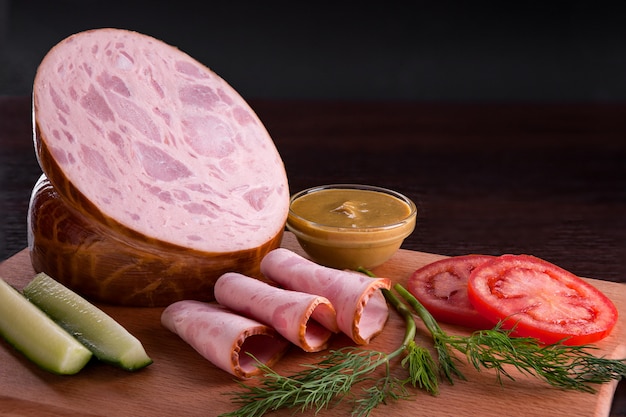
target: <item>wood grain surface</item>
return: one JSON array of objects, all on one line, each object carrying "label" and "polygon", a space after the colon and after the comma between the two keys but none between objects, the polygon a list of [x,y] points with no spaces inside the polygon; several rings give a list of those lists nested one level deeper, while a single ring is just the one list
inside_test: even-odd
[{"label": "wood grain surface", "polygon": [[[135,373],[126,372],[98,362],[91,363],[76,376],[58,376],[42,371],[3,341],[0,345],[0,414],[16,416],[36,415],[43,416],[214,416],[237,409],[227,394],[238,390],[237,384],[230,375],[214,367],[180,339],[160,325],[161,308],[126,308],[102,305],[100,306],[140,339],[154,362],[151,366]],[[372,416],[423,416],[436,417],[465,415],[494,416],[534,416],[545,415],[571,417],[608,416],[616,383],[605,384],[594,394],[555,389],[538,380],[512,372],[516,381],[505,380],[499,385],[493,372],[477,372],[464,364],[460,367],[467,377],[467,381],[458,381],[453,385],[442,383],[439,395],[434,397],[416,389],[412,398],[381,406],[373,412]],[[597,344],[599,354],[620,358],[626,356],[624,334],[626,323],[626,293],[624,284],[588,279],[615,302],[620,312],[620,319],[611,335]],[[413,270],[443,256],[401,249],[392,259],[373,271],[380,276],[385,276],[403,284]],[[0,264],[0,277],[21,289],[34,275],[26,249]],[[384,332],[367,347],[388,352],[396,349],[404,332],[403,321],[392,311]],[[316,362],[323,353],[311,354],[292,348],[287,355],[275,368],[280,374],[298,370],[300,364]],[[318,416],[348,415],[350,408],[348,401],[322,412]],[[287,233],[282,245],[302,254],[293,236]],[[423,328],[419,326],[417,340],[428,345],[430,339]],[[334,348],[348,344],[347,338],[340,336],[335,339]],[[466,333],[465,329],[443,325],[445,330],[455,333]],[[294,410],[281,410],[270,415],[291,416]],[[403,371],[397,363],[393,371],[403,376]],[[301,415],[315,415],[311,410]]]}]

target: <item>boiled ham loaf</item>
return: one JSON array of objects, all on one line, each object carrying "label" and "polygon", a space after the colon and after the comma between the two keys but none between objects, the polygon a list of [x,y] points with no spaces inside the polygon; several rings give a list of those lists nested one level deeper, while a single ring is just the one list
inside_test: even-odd
[{"label": "boiled ham loaf", "polygon": [[33,87],[34,140],[39,163],[53,190],[34,191],[30,209],[31,255],[34,267],[101,301],[134,305],[165,305],[184,298],[212,299],[212,283],[226,270],[219,266],[232,258],[237,266],[227,269],[255,276],[261,257],[279,244],[288,210],[289,192],[284,165],[266,129],[248,104],[219,76],[183,52],[149,36],[119,29],[99,29],[73,35],[59,43],[45,57],[38,68]]}]

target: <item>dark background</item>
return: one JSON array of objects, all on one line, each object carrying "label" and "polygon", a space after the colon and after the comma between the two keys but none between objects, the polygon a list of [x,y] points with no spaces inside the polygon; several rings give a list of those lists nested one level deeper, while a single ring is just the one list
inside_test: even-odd
[{"label": "dark background", "polygon": [[87,29],[109,26],[139,31],[177,46],[217,72],[247,99],[266,98],[350,99],[366,100],[385,99],[435,101],[623,101],[626,96],[626,9],[617,2],[567,1],[493,2],[456,1],[376,2],[219,1],[54,0],[0,0],[0,95],[29,95],[36,67],[48,50],[68,35]]},{"label": "dark background", "polygon": [[[247,100],[282,99],[346,100],[396,100],[425,102],[429,106],[435,102],[487,103],[613,103],[626,101],[626,7],[617,2],[549,1],[511,2],[453,1],[369,2],[225,1],[170,0],[0,0],[0,95],[29,96],[37,66],[49,49],[69,35],[84,30],[101,27],[116,27],[138,31],[156,37],[185,51],[221,75]],[[13,179],[39,175],[34,157],[30,166],[14,161],[9,153],[0,158],[0,177],[8,187],[1,191],[11,194],[21,190]],[[442,119],[433,132],[453,131],[475,139],[463,124],[456,126],[454,120]],[[4,246],[4,236],[0,235],[0,260],[25,246],[25,237],[13,246]],[[25,219],[25,207],[17,213],[0,202],[0,216]],[[28,108],[15,116],[28,132]],[[8,233],[23,237],[26,233],[20,220]],[[578,136],[569,119],[566,124],[571,139]],[[526,128],[530,133],[543,123],[530,121]],[[492,118],[504,126],[505,122],[495,111]],[[291,119],[300,120],[307,115],[292,114]],[[626,142],[622,135],[616,135],[616,141]],[[19,197],[26,205],[28,195]],[[514,120],[512,129],[520,128]]]}]

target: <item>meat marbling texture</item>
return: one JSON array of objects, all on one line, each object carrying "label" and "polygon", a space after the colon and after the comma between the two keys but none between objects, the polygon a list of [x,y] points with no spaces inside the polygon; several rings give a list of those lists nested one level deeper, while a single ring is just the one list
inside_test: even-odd
[{"label": "meat marbling texture", "polygon": [[211,300],[214,281],[226,270],[253,276],[259,275],[259,263],[264,254],[279,245],[288,211],[289,191],[284,164],[269,134],[248,104],[219,76],[183,52],[149,36],[118,29],[98,29],[73,35],[59,43],[45,56],[37,72],[33,89],[33,116],[36,154],[45,176],[34,189],[28,216],[32,265],[94,299],[117,304],[134,305],[165,305],[184,298]]}]

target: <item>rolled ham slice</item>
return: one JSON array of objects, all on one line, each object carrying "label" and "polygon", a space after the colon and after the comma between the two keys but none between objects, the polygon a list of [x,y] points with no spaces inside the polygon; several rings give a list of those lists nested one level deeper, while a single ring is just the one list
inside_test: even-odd
[{"label": "rolled ham slice", "polygon": [[357,344],[366,344],[382,331],[389,315],[387,303],[380,289],[390,289],[391,281],[386,278],[372,278],[360,273],[322,266],[287,249],[280,248],[270,251],[261,262],[261,272],[266,278],[275,282],[285,288],[323,296],[329,299],[337,311],[337,321],[339,328]]},{"label": "rolled ham slice", "polygon": [[[38,161],[54,192],[34,196],[33,210],[31,256],[36,271],[43,271],[79,291],[90,289],[94,299],[118,304],[115,293],[132,305],[156,305],[149,295],[159,293],[158,305],[166,305],[196,291],[194,298],[212,299],[212,285],[225,270],[221,263],[236,264],[235,272],[257,275],[261,256],[279,245],[288,211],[289,191],[284,165],[269,134],[253,110],[236,91],[211,70],[178,49],[146,35],[120,29],[97,29],[72,35],[51,49],[41,62],[35,77],[33,89],[34,142]],[[193,266],[189,263],[202,258],[218,260]],[[80,223],[80,233],[71,227]],[[48,205],[42,200],[58,200]],[[118,249],[124,256],[113,256]]]},{"label": "rolled ham slice", "polygon": [[272,327],[284,337],[307,352],[316,352],[327,348],[331,337],[338,329],[335,309],[328,299],[324,297],[307,293],[279,288],[257,279],[233,272],[222,275],[217,281],[214,289],[216,301],[220,304]]},{"label": "rolled ham slice", "polygon": [[271,367],[283,356],[290,346],[289,342],[283,338],[272,328],[252,319],[239,315],[223,306],[213,303],[208,303],[192,300],[183,300],[174,303],[165,308],[161,316],[162,325],[177,335],[196,350],[202,356],[221,369],[241,379],[249,378],[259,373],[258,362]]}]

